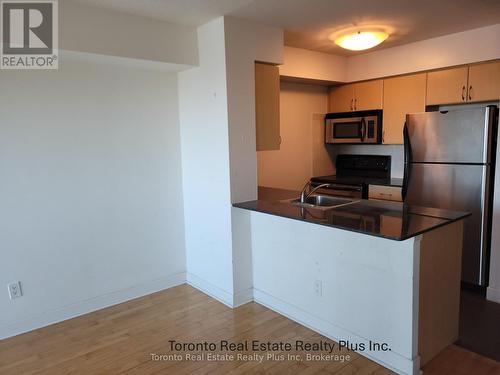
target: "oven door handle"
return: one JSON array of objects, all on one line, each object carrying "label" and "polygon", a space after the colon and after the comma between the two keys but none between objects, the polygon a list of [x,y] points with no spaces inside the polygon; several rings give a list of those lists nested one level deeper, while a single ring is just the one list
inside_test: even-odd
[{"label": "oven door handle", "polygon": [[[362,191],[362,188],[357,186],[349,186],[343,185],[329,184],[329,186],[324,188],[325,189],[329,189],[343,191],[353,191],[358,192]],[[312,183],[313,187],[316,186],[320,185],[322,183],[314,182]]]}]

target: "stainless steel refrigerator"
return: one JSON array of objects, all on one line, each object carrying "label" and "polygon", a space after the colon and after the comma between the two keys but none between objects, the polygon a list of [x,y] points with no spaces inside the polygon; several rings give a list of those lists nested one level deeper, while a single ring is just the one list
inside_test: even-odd
[{"label": "stainless steel refrigerator", "polygon": [[482,287],[487,285],[487,272],[491,232],[491,214],[493,194],[494,169],[498,120],[498,109],[495,105],[478,108],[430,112],[407,115],[404,131],[405,147],[405,170],[403,193],[406,203],[424,206],[451,209],[472,212],[471,216],[465,219],[464,228],[464,242],[462,262],[462,281],[470,285]]}]

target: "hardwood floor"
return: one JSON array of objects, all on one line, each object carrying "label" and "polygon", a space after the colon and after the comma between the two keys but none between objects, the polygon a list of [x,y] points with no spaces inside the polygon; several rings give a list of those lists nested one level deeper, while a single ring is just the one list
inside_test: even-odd
[{"label": "hardwood floor", "polygon": [[500,363],[467,350],[454,345],[447,348],[423,368],[424,375],[500,375]]},{"label": "hardwood floor", "polygon": [[[232,310],[186,284],[167,290],[8,339],[0,341],[0,374],[194,374],[332,374],[343,375],[356,374],[375,375],[392,374],[392,372],[356,353],[334,350],[334,354],[350,355],[350,361],[327,361],[265,360],[260,364],[256,361],[209,361],[200,361],[152,360],[152,354],[165,355],[180,354],[169,347],[169,339],[181,342],[208,342],[226,340],[237,342],[248,340],[296,342],[294,340],[303,340],[308,342],[331,341],[312,331],[256,303],[250,303]],[[452,375],[471,374],[500,375],[500,363],[484,358],[460,348],[450,347],[426,366],[425,373],[435,375],[448,374]],[[249,351],[242,350],[242,354],[253,354]],[[290,354],[300,354],[293,350]]]}]

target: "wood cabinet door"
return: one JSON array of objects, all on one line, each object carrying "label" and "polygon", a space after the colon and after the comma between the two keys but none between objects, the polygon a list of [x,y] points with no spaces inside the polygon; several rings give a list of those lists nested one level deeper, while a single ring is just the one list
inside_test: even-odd
[{"label": "wood cabinet door", "polygon": [[407,113],[425,112],[426,96],[426,73],[417,74],[385,79],[383,89],[383,144],[403,144],[403,128]]},{"label": "wood cabinet door", "polygon": [[479,101],[496,100],[500,99],[500,62],[489,63],[473,65],[469,67],[468,101],[474,102],[475,101]]},{"label": "wood cabinet door", "polygon": [[354,101],[354,85],[352,84],[340,85],[342,86],[333,87],[330,89],[329,100],[329,112],[348,112],[354,109],[353,105]]},{"label": "wood cabinet door", "polygon": [[279,104],[280,86],[279,67],[267,64],[255,63],[255,94],[256,116],[256,145],[257,151],[272,150],[279,150],[280,146],[280,108]]},{"label": "wood cabinet door", "polygon": [[467,98],[467,89],[468,67],[459,67],[461,68],[446,69],[427,73],[427,94],[426,105],[450,104],[465,102]]},{"label": "wood cabinet door", "polygon": [[382,109],[383,101],[383,80],[375,80],[371,81],[361,82],[355,84],[355,94],[354,109],[358,111],[363,110]]}]

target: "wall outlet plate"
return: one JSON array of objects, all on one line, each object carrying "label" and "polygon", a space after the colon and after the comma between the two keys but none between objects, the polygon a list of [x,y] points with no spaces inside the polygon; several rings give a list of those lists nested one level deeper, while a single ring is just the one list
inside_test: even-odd
[{"label": "wall outlet plate", "polygon": [[8,286],[9,296],[11,300],[18,298],[22,296],[21,282],[19,281],[16,282],[8,284]]}]

